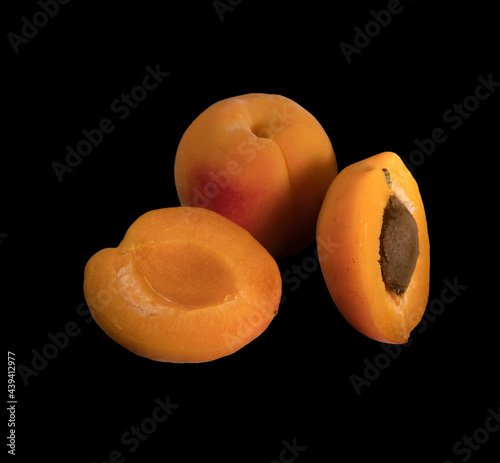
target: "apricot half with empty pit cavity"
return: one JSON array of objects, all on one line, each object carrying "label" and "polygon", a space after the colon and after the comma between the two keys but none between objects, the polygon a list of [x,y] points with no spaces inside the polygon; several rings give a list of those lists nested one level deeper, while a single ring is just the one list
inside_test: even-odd
[{"label": "apricot half with empty pit cavity", "polygon": [[84,292],[90,310],[97,323],[111,338],[134,353],[155,360],[173,362],[202,362],[212,360],[231,354],[250,342],[262,333],[277,313],[281,295],[281,276],[275,260],[246,230],[220,215],[207,209],[178,207],[149,211],[134,222],[117,248],[104,249],[95,254],[86,265],[84,279]]},{"label": "apricot half with empty pit cavity", "polygon": [[421,320],[427,303],[429,288],[430,250],[425,211],[417,184],[399,156],[390,152],[385,152],[348,166],[336,177],[327,193],[318,218],[317,229],[317,239],[336,244],[333,249],[326,251],[319,246],[318,254],[325,281],[336,306],[351,325],[370,338],[387,343],[403,343],[407,341],[411,331]]}]

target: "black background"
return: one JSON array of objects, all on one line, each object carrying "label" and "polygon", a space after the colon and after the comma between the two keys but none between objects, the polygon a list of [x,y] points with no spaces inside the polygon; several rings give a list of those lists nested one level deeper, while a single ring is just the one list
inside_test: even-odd
[{"label": "black background", "polygon": [[[100,462],[119,451],[123,461],[233,461],[270,462],[282,456],[290,461],[466,461],[494,461],[500,433],[494,433],[471,454],[454,452],[454,444],[483,427],[490,408],[497,411],[500,404],[498,369],[496,270],[497,251],[495,171],[498,151],[498,87],[454,128],[442,115],[474,93],[480,76],[499,82],[496,24],[490,3],[401,1],[402,10],[348,61],[339,47],[342,41],[354,46],[355,27],[364,28],[373,18],[369,12],[387,8],[387,0],[328,6],[326,2],[271,2],[244,0],[219,16],[212,2],[105,2],[72,1],[63,6],[16,54],[6,34],[21,33],[24,15],[29,19],[42,8],[34,0],[12,4],[5,30],[4,146],[0,170],[2,300],[8,351],[15,352],[18,368],[16,379],[16,459],[31,462],[32,453],[52,461]],[[84,312],[82,285],[84,264],[97,250],[118,244],[131,222],[148,210],[179,205],[172,174],[176,147],[185,129],[202,110],[220,99],[250,92],[279,93],[296,101],[316,116],[330,137],[340,168],[388,149],[412,163],[426,209],[431,245],[431,282],[429,302],[443,313],[431,316],[388,363],[381,344],[364,337],[348,325],[332,303],[320,270],[314,264],[315,243],[295,256],[278,261],[282,274],[289,276],[299,267],[305,278],[284,281],[280,313],[260,337],[232,356],[200,365],[162,364],[138,357],[111,341]],[[103,118],[111,118],[116,128],[59,182],[51,163],[65,162],[66,144],[74,148],[84,138],[81,131],[95,129]],[[110,109],[113,102],[142,82],[148,65],[171,74],[122,120]],[[151,418],[158,398],[180,406],[134,449],[121,436]],[[444,129],[446,140],[435,145],[431,155],[411,156],[418,140],[428,139],[436,128]],[[78,333],[54,354],[46,345],[70,323]],[[452,302],[439,303],[446,281],[464,286]],[[27,376],[19,374],[19,367],[32,368],[35,355],[44,351],[52,357]],[[356,393],[351,375],[371,377]],[[295,441],[302,449],[297,457],[283,451]],[[376,361],[381,368],[365,370]]]}]

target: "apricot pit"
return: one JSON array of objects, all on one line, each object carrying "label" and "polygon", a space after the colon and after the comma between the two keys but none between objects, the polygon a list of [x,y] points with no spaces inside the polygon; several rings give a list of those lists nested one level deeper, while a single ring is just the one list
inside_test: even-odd
[{"label": "apricot pit", "polygon": [[[419,253],[418,234],[418,227],[416,222],[412,215],[407,208],[395,194],[391,194],[384,211],[381,235],[380,236],[380,260],[382,275],[385,284],[388,289],[398,295],[403,293],[407,288],[411,280],[417,261]],[[385,172],[386,178],[390,178],[387,169],[383,169]]]}]

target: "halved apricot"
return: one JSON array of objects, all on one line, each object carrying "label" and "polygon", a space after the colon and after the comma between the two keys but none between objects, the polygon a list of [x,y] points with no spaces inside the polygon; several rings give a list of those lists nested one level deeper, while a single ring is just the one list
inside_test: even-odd
[{"label": "halved apricot", "polygon": [[84,292],[90,310],[97,323],[111,338],[134,353],[155,360],[173,362],[202,362],[216,359],[233,353],[261,334],[269,324],[277,312],[281,295],[281,276],[275,260],[246,230],[220,215],[206,209],[177,207],[151,211],[138,218],[130,227],[118,247],[104,249],[95,254],[86,265],[84,279]]},{"label": "halved apricot", "polygon": [[326,195],[318,218],[317,229],[317,242],[327,242],[336,244],[327,249],[318,245],[318,252],[321,268],[331,296],[341,313],[352,326],[370,338],[387,343],[403,343],[407,341],[411,331],[422,318],[427,303],[429,288],[430,252],[425,212],[417,183],[400,158],[395,153],[384,152],[346,167],[336,177]]}]

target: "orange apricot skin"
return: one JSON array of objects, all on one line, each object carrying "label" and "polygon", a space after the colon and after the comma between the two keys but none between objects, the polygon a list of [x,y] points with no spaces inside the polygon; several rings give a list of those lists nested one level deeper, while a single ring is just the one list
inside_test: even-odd
[{"label": "orange apricot skin", "polygon": [[[377,341],[399,344],[407,342],[411,331],[421,320],[428,300],[430,267],[430,249],[425,212],[417,183],[400,158],[395,153],[384,152],[348,166],[342,170],[332,184],[325,197],[318,219],[317,228],[318,254],[324,278],[333,301],[346,320],[358,331]],[[416,266],[409,286],[401,296],[393,295],[384,285],[380,266],[380,235],[384,212],[390,193],[383,168],[389,171],[392,184],[391,191],[406,202],[418,226],[419,254]],[[322,242],[331,243],[330,247],[320,247]]]},{"label": "orange apricot skin", "polygon": [[256,93],[243,95],[218,101],[200,114],[186,130],[178,146],[174,168],[176,188],[182,205],[207,208],[223,215],[246,229],[276,258],[293,254],[304,248],[314,240],[316,221],[323,198],[337,172],[336,158],[329,137],[315,117],[295,102],[281,95]]},{"label": "orange apricot skin", "polygon": [[[105,333],[119,344],[136,354],[157,361],[177,363],[194,363],[210,361],[232,354],[260,335],[267,327],[277,313],[281,295],[281,277],[276,262],[248,232],[220,215],[206,209],[177,207],[151,211],[138,218],[130,227],[118,247],[104,249],[96,253],[87,263],[84,274],[84,294],[92,316]],[[179,264],[187,272],[205,272],[197,281],[208,278],[211,285],[220,285],[221,300],[216,303],[213,299],[205,306],[202,299],[189,306],[185,306],[177,300],[170,300],[152,288],[144,270],[147,262],[154,262],[161,275],[168,275],[170,267]],[[210,254],[227,273],[222,278],[210,268],[198,268],[199,258]],[[171,248],[178,246],[181,261],[167,263],[158,252],[169,253]],[[155,278],[155,267],[147,274],[150,279]],[[186,293],[187,300],[193,301],[193,297]],[[229,274],[231,283],[224,281]],[[184,286],[189,290],[189,280]],[[175,298],[180,297],[177,290]]]}]

